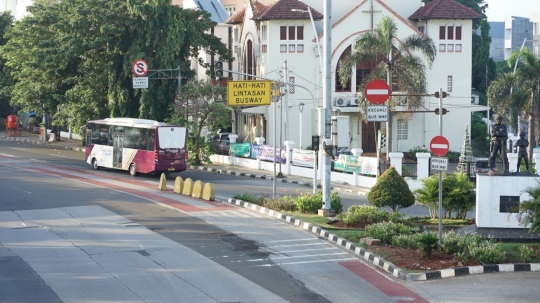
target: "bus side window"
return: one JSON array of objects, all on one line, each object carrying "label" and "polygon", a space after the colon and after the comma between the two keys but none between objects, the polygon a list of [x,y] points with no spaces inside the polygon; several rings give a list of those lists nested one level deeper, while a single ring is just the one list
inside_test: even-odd
[{"label": "bus side window", "polygon": [[148,129],[141,129],[140,131],[140,135],[137,148],[141,150],[147,150],[147,143]]},{"label": "bus side window", "polygon": [[114,128],[112,125],[110,128],[109,126],[108,133],[108,140],[107,145],[109,146],[113,146],[113,136]]},{"label": "bus side window", "polygon": [[100,128],[98,127],[94,127],[91,132],[91,143],[94,144],[99,144],[100,142]]},{"label": "bus side window", "polygon": [[147,144],[147,150],[150,151],[154,151],[155,132],[157,130],[153,129],[151,129],[148,131]]}]

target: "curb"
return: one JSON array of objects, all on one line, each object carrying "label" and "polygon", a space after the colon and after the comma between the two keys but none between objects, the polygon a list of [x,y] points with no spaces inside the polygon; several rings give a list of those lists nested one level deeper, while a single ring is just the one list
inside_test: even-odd
[{"label": "curb", "polygon": [[365,249],[358,247],[354,244],[331,233],[315,225],[300,220],[273,210],[254,204],[240,200],[229,198],[226,202],[230,204],[239,206],[260,213],[267,215],[298,227],[300,227],[316,235],[324,238],[346,249],[395,277],[402,280],[417,281],[424,281],[477,274],[485,273],[506,272],[521,272],[526,271],[535,272],[540,271],[540,263],[493,264],[474,266],[469,266],[445,269],[420,273],[410,273],[396,266],[390,262],[372,253]]},{"label": "curb", "polygon": [[39,145],[41,145],[58,148],[62,148],[68,150],[72,150],[76,151],[85,152],[85,148],[72,147],[66,146],[62,146],[52,145],[51,142],[46,142],[36,141],[28,139],[13,137],[0,136],[0,139],[4,139],[18,141]]},{"label": "curb", "polygon": [[[189,169],[199,170],[211,172],[216,173],[225,174],[244,177],[260,179],[267,180],[273,180],[273,176],[260,175],[240,172],[220,169],[210,168],[202,166],[188,166]],[[313,183],[298,181],[294,180],[280,179],[276,179],[276,181],[284,183],[289,183],[308,186],[313,186]],[[316,188],[322,188],[322,184],[318,184]],[[336,188],[331,187],[332,190]]]}]

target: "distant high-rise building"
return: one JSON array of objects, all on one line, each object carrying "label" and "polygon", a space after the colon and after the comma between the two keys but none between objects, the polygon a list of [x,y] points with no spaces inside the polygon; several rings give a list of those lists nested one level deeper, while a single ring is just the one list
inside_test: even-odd
[{"label": "distant high-rise building", "polygon": [[[490,57],[494,59],[494,61],[507,60],[512,52],[521,49],[521,47],[526,47],[533,51],[533,22],[528,18],[513,16],[512,17],[502,22],[489,22],[490,28],[490,32],[489,34],[492,40],[490,47]],[[478,29],[476,33],[480,34]]]}]

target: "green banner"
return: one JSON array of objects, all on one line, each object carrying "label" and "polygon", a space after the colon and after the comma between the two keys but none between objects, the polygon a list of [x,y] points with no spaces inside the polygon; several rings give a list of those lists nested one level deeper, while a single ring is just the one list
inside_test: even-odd
[{"label": "green banner", "polygon": [[231,143],[230,146],[231,155],[237,156],[240,157],[250,157],[250,153],[251,143]]}]

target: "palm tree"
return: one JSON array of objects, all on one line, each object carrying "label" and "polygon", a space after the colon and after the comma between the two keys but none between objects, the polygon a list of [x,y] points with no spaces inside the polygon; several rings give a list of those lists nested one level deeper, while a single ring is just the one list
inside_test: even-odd
[{"label": "palm tree", "polygon": [[[397,39],[398,26],[390,16],[384,16],[373,31],[360,34],[354,44],[354,50],[340,63],[339,74],[341,84],[346,85],[351,76],[353,67],[361,64],[376,63],[376,67],[369,74],[358,86],[358,91],[363,91],[369,81],[379,78],[385,79],[393,91],[398,90],[403,93],[420,94],[426,93],[426,68],[424,64],[424,58],[417,56],[412,52],[418,51],[422,52],[430,68],[436,55],[435,45],[431,39],[421,34],[412,34],[401,41]],[[413,111],[422,107],[422,96],[408,96],[406,100],[406,111]],[[391,151],[391,114],[388,118],[388,133],[389,151]],[[392,97],[389,102],[390,110],[396,105]],[[360,106],[366,106],[365,102]]]},{"label": "palm tree", "polygon": [[520,51],[513,52],[508,60],[509,66],[513,66],[519,59],[518,67],[514,73],[509,72],[492,81],[488,89],[488,101],[490,106],[501,115],[507,117],[511,117],[511,125],[517,129],[517,116],[522,113],[528,115],[528,138],[529,142],[528,153],[531,158],[534,145],[535,134],[540,135],[540,123],[537,127],[535,132],[535,116],[539,116],[539,109],[537,105],[540,91],[540,58],[535,56],[529,49],[525,48]]}]

